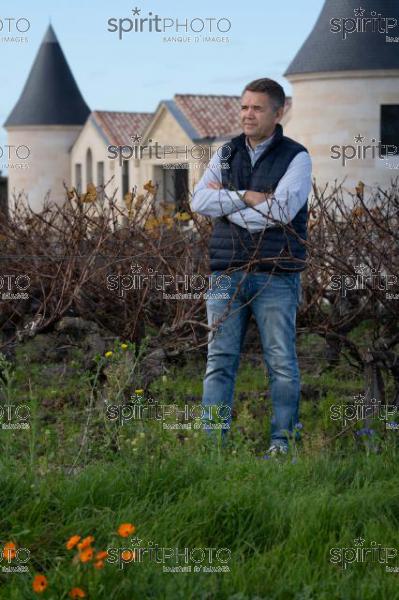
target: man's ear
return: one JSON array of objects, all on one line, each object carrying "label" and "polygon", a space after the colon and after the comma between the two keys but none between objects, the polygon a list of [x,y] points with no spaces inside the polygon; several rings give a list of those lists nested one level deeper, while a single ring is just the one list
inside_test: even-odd
[{"label": "man's ear", "polygon": [[280,107],[276,112],[275,114],[275,118],[276,122],[280,122],[284,114],[284,107]]}]

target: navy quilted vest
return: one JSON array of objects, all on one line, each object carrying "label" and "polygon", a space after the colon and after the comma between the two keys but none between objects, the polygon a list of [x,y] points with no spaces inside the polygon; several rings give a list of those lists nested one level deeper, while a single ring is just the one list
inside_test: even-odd
[{"label": "navy quilted vest", "polygon": [[[300,271],[305,268],[306,250],[303,240],[307,240],[307,201],[289,225],[277,224],[259,232],[250,232],[246,229],[232,223],[225,216],[216,219],[209,244],[210,263],[211,271],[227,269],[233,267],[245,268],[250,260],[257,265],[256,270],[281,272],[286,271]],[[241,134],[223,147],[221,156],[230,157],[222,162],[228,163],[229,168],[222,168],[223,189],[238,190],[248,190],[262,192],[274,192],[292,160],[299,152],[308,151],[302,145],[283,135],[283,128],[278,123],[272,142],[258,159],[253,167],[245,142],[245,134]]]}]

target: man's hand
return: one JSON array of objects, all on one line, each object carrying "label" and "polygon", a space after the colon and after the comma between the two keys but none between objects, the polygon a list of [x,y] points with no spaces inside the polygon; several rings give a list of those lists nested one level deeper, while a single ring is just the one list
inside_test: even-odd
[{"label": "man's hand", "polygon": [[251,207],[255,207],[255,206],[264,202],[272,195],[260,192],[250,191],[246,191],[246,192],[243,197],[243,199],[246,204]]},{"label": "man's hand", "polygon": [[[272,194],[265,193],[252,191],[246,191],[242,198],[246,205],[250,207],[253,207],[266,201]],[[207,184],[207,188],[217,190],[223,189],[223,185],[218,182],[211,182]]]}]

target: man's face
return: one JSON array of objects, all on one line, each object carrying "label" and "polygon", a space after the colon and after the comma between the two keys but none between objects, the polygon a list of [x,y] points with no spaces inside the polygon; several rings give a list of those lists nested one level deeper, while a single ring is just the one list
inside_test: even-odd
[{"label": "man's face", "polygon": [[282,117],[283,109],[281,108],[275,111],[269,95],[265,93],[258,92],[246,91],[243,95],[241,101],[241,123],[243,131],[248,137],[254,140],[261,140],[270,137],[273,133],[276,125]]}]

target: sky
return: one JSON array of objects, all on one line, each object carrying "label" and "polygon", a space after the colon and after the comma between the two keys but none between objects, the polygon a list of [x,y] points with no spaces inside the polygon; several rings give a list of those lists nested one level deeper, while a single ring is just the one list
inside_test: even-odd
[{"label": "sky", "polygon": [[[245,84],[258,77],[270,77],[280,82],[289,96],[292,89],[282,75],[311,30],[325,0],[298,0],[287,3],[274,0],[253,0],[246,2],[203,0],[197,3],[160,0],[79,0],[36,0],[1,0],[0,16],[0,68],[2,87],[0,98],[0,121],[2,125],[19,97],[44,34],[50,21],[54,29],[83,96],[92,110],[154,111],[160,100],[172,98],[175,93],[219,94],[239,95]],[[228,37],[229,43],[202,42],[203,33],[183,32],[177,33],[170,28],[170,33],[130,32],[118,37],[118,32],[109,31],[108,19],[131,19],[147,17],[149,12],[165,19],[193,22],[193,28],[200,29],[202,20],[211,19],[212,27],[219,21],[221,29],[231,28],[226,32],[205,33],[209,36]],[[162,40],[173,35],[192,38],[190,42],[166,42]],[[4,36],[26,36],[28,40],[20,43],[2,41]],[[6,143],[6,131],[0,128],[0,144]],[[123,26],[127,29],[130,22],[126,20]],[[196,34],[200,39],[199,43],[194,41]],[[29,28],[25,33],[17,31]]]}]

